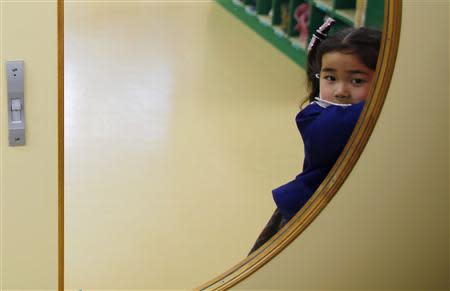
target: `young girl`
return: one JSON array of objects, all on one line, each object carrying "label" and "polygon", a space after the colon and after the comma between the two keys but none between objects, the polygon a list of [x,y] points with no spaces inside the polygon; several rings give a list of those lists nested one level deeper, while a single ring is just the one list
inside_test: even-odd
[{"label": "young girl", "polygon": [[310,101],[308,105],[296,115],[296,122],[304,143],[305,158],[303,164],[303,171],[292,181],[273,190],[273,197],[277,207],[273,215],[255,243],[250,253],[254,251],[267,241],[302,208],[328,174],[345,146],[352,132],[361,112],[370,89],[377,61],[381,37],[381,32],[367,28],[350,28],[339,32],[330,38],[326,38],[326,34],[335,20],[329,19],[315,33],[309,47],[307,71],[309,96],[304,103]]}]

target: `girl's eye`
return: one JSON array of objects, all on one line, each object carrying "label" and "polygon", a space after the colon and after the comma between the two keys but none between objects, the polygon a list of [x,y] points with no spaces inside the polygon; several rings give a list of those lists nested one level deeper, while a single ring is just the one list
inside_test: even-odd
[{"label": "girl's eye", "polygon": [[354,84],[358,85],[362,84],[366,82],[366,80],[359,78],[355,78],[354,80],[353,78],[351,82]]},{"label": "girl's eye", "polygon": [[328,81],[334,81],[337,79],[335,77],[330,75],[326,75],[325,77],[324,75],[324,79]]}]

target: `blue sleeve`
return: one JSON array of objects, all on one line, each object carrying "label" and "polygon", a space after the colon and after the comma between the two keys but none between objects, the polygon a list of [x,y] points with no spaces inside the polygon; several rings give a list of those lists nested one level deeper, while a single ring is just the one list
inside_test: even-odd
[{"label": "blue sleeve", "polygon": [[272,190],[273,198],[278,208],[282,214],[283,218],[290,220],[307,202],[328,173],[329,169],[322,168],[312,171],[304,172],[297,176],[295,180],[289,182],[277,188]]},{"label": "blue sleeve", "polygon": [[302,134],[305,148],[305,159],[311,168],[317,168],[333,166],[346,144],[353,131],[364,105],[364,101],[360,103],[349,107],[334,106],[330,106],[324,109],[321,113],[305,130]]}]

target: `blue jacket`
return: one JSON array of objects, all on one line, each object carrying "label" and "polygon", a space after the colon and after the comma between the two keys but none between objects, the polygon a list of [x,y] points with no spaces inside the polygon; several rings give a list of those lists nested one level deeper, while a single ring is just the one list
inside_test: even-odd
[{"label": "blue jacket", "polygon": [[285,219],[289,220],[297,213],[313,194],[325,178],[337,160],[352,133],[364,105],[364,102],[354,105],[344,107],[335,105],[328,105],[324,108],[317,102],[313,102],[296,115],[296,122],[304,143],[304,156],[303,171],[292,181],[273,190],[272,193],[276,204]]}]

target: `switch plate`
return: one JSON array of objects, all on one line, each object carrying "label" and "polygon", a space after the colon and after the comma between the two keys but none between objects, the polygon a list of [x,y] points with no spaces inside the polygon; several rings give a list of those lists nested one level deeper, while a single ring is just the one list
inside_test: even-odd
[{"label": "switch plate", "polygon": [[25,145],[25,119],[24,108],[25,110],[24,101],[24,61],[6,61],[7,79],[7,87],[8,109],[9,140],[10,147],[11,146]]}]

